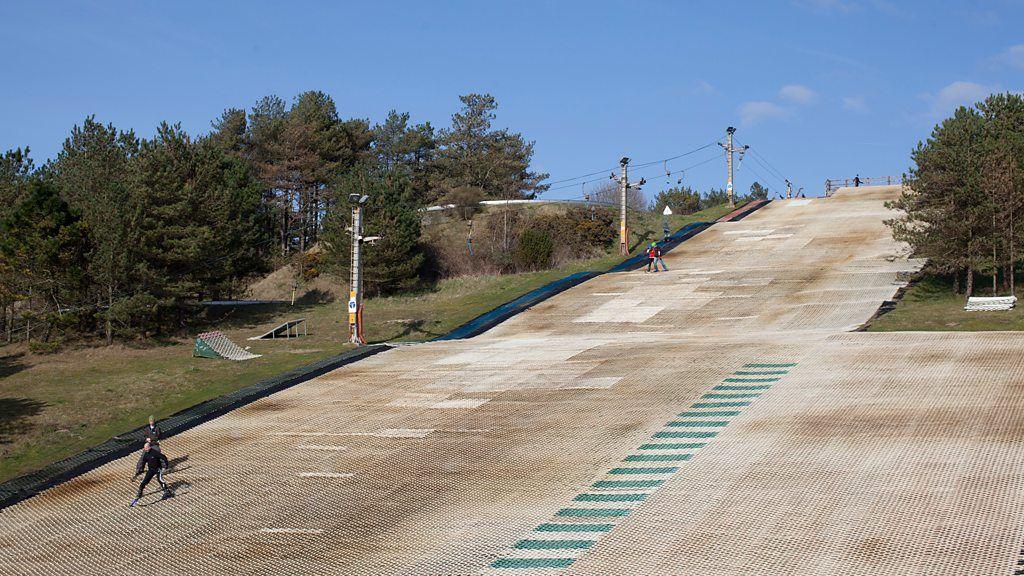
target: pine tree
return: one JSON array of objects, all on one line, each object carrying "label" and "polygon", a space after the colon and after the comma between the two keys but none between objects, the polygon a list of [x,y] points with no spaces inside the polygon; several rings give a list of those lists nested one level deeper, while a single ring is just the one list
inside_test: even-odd
[{"label": "pine tree", "polygon": [[459,97],[463,105],[462,110],[452,116],[452,127],[441,131],[434,175],[438,197],[459,186],[475,186],[483,189],[488,197],[501,199],[532,198],[547,189],[548,185],[540,184],[549,174],[529,171],[535,143],[526,141],[521,134],[510,132],[506,129],[492,131],[492,121],[496,118],[497,101],[489,94],[469,94]]},{"label": "pine tree", "polygon": [[91,115],[79,126],[75,126],[54,163],[52,169],[62,196],[74,212],[80,215],[90,234],[89,272],[94,288],[87,297],[95,303],[103,322],[103,331],[108,345],[113,341],[113,324],[116,300],[131,292],[131,277],[136,261],[139,239],[137,225],[142,212],[142,204],[134,186],[131,163],[139,148],[139,143],[133,132],[120,132],[112,125],[101,125]]}]

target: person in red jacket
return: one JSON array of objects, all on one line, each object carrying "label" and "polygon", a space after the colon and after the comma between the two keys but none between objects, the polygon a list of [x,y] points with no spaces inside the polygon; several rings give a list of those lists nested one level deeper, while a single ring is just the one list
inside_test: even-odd
[{"label": "person in red jacket", "polygon": [[646,252],[648,262],[646,271],[647,273],[651,272],[652,266],[654,267],[654,272],[658,272],[656,261],[656,243],[652,242],[648,248]]},{"label": "person in red jacket", "polygon": [[664,271],[668,271],[667,266],[666,266],[662,257],[663,255],[663,251],[660,245],[657,242],[653,243],[654,255],[654,271],[657,272],[659,263]]}]

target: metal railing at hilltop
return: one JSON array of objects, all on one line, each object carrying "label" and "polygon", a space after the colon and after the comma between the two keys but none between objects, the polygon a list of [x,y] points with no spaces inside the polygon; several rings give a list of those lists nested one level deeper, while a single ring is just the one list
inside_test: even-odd
[{"label": "metal railing at hilltop", "polygon": [[[872,186],[900,184],[902,180],[900,176],[882,176],[878,177],[869,177],[859,178],[859,186]],[[829,196],[840,187],[853,187],[858,184],[855,182],[855,178],[844,178],[840,179],[825,179],[825,195]]]}]

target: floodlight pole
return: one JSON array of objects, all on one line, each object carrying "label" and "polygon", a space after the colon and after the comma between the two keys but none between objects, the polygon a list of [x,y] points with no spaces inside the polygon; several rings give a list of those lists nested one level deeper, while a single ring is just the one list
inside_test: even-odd
[{"label": "floodlight pole", "polygon": [[629,251],[628,244],[627,209],[628,181],[628,169],[629,157],[623,157],[620,161],[620,180],[619,184],[620,192],[620,254],[627,255]]},{"label": "floodlight pole", "polygon": [[352,222],[351,233],[352,239],[350,277],[350,297],[348,305],[350,336],[350,342],[357,346],[364,345],[362,318],[362,276],[361,255],[362,233],[362,204],[365,200],[365,196],[359,199],[358,195],[352,195],[357,198],[352,204]]},{"label": "floodlight pole", "polygon": [[785,181],[786,185],[786,198],[791,200],[792,196],[792,184],[788,179]]}]

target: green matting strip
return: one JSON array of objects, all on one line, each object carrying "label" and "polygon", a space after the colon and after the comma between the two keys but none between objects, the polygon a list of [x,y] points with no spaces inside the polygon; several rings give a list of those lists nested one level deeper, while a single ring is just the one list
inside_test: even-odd
[{"label": "green matting strip", "polygon": [[738,401],[734,402],[698,402],[693,404],[691,408],[716,408],[739,407],[746,407],[751,405],[751,402],[747,401]]},{"label": "green matting strip", "polygon": [[692,458],[692,454],[643,454],[641,455],[629,455],[623,460],[626,462],[661,462],[684,461],[690,460]]},{"label": "green matting strip", "polygon": [[628,489],[651,488],[655,488],[660,486],[665,482],[662,480],[601,480],[594,483],[591,487],[599,489],[607,489],[624,488]]},{"label": "green matting strip", "polygon": [[597,524],[593,523],[585,524],[569,524],[545,523],[538,526],[535,530],[537,532],[606,532],[611,530],[615,524]]},{"label": "green matting strip", "polygon": [[703,420],[687,421],[670,421],[665,425],[669,427],[723,427],[727,425],[729,421],[709,421]]},{"label": "green matting strip", "polygon": [[570,566],[574,560],[573,558],[501,558],[491,564],[491,568],[513,568],[517,569],[540,568],[562,568]]},{"label": "green matting strip", "polygon": [[639,450],[668,450],[691,449],[698,449],[707,445],[707,443],[648,443],[640,446]]},{"label": "green matting strip", "polygon": [[716,393],[710,393],[702,396],[702,398],[709,399],[729,399],[752,398],[756,398],[762,395],[759,393],[738,393],[734,394]]},{"label": "green matting strip", "polygon": [[607,474],[614,475],[645,474],[670,474],[678,471],[679,467],[629,467],[627,468],[612,468]]},{"label": "green matting strip", "polygon": [[776,382],[780,380],[780,378],[726,378],[722,381],[730,383],[757,382]]},{"label": "green matting strip", "polygon": [[621,493],[599,494],[586,493],[575,496],[574,500],[584,502],[632,502],[641,501],[645,499],[647,495],[642,493]]},{"label": "green matting strip", "polygon": [[749,363],[742,366],[745,368],[786,368],[793,367],[797,365],[796,363]]},{"label": "green matting strip", "polygon": [[521,540],[514,545],[514,549],[545,550],[574,549],[586,549],[592,547],[594,540],[539,540],[525,539],[527,540]]},{"label": "green matting strip", "polygon": [[714,387],[713,390],[718,391],[753,391],[770,389],[770,385],[764,384],[766,385],[719,385]]},{"label": "green matting strip", "polygon": [[617,517],[626,516],[630,510],[623,508],[563,508],[554,515],[561,517]]}]

